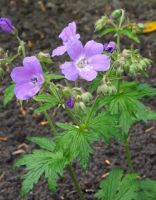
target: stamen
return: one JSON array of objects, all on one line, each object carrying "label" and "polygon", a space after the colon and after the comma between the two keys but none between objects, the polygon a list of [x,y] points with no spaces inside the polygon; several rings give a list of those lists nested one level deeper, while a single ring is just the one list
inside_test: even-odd
[{"label": "stamen", "polygon": [[78,60],[77,64],[76,64],[78,68],[83,68],[87,67],[88,63],[87,59],[85,58],[80,58],[82,59]]},{"label": "stamen", "polygon": [[38,81],[37,77],[35,77],[31,79],[31,82],[35,85]]}]

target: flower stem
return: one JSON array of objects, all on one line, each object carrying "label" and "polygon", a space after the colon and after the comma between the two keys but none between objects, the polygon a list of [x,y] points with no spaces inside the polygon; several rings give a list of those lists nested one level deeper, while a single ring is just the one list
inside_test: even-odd
[{"label": "flower stem", "polygon": [[132,173],[133,171],[134,173],[134,169],[132,159],[131,152],[130,152],[128,139],[128,137],[125,141],[124,145],[125,153],[128,165],[128,171]]},{"label": "flower stem", "polygon": [[73,182],[76,190],[79,195],[80,200],[85,200],[85,198],[80,186],[75,173],[73,169],[71,164],[70,164],[67,169],[68,169],[69,175],[70,175]]},{"label": "flower stem", "polygon": [[75,124],[78,125],[79,125],[79,121],[77,119],[66,105],[65,104],[65,109],[68,114],[72,119]]},{"label": "flower stem", "polygon": [[57,135],[57,131],[55,125],[49,115],[47,111],[44,111],[44,114],[46,118],[48,121],[49,125],[51,129],[51,131],[54,135],[55,137]]}]

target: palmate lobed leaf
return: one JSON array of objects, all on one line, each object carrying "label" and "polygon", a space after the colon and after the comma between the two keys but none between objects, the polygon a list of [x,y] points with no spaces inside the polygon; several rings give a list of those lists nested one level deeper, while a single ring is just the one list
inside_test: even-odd
[{"label": "palmate lobed leaf", "polygon": [[155,181],[148,179],[142,180],[138,179],[137,174],[124,174],[123,170],[119,169],[113,169],[107,178],[101,182],[99,191],[96,193],[96,197],[101,200],[155,200],[156,196],[156,181]]},{"label": "palmate lobed leaf", "polygon": [[51,152],[54,151],[55,144],[52,142],[47,138],[35,137],[29,137],[29,140],[40,146],[40,147],[44,149],[38,149],[33,151],[31,154],[25,155],[20,159],[16,161],[17,162],[13,165],[16,167],[22,166],[26,166],[26,170],[27,172],[23,177],[22,189],[21,193],[23,197],[24,196],[32,189],[35,184],[39,181],[40,177],[44,175],[48,182],[50,189],[54,190],[56,187],[56,183],[59,177],[63,174],[63,170],[66,165],[66,161],[64,157],[62,152],[59,151]]},{"label": "palmate lobed leaf", "polygon": [[138,100],[146,96],[152,97],[152,96],[156,95],[156,90],[155,88],[151,88],[149,85],[145,84],[139,84],[139,85],[135,82],[127,82],[123,81],[120,87],[120,92],[119,94],[115,94],[105,97],[106,98],[100,100],[99,107],[104,106],[105,106],[106,110],[112,115],[119,115],[119,119],[118,119],[120,126],[125,133],[127,134],[129,130],[129,129],[133,123],[141,120],[146,121],[151,119],[155,119],[155,113],[150,111],[144,104]]},{"label": "palmate lobed leaf", "polygon": [[28,138],[27,136],[27,140],[31,141],[32,143],[37,144],[40,148],[53,152],[55,148],[55,144],[54,143],[51,139],[52,138],[40,137],[33,137],[29,136]]},{"label": "palmate lobed leaf", "polygon": [[92,134],[96,135],[100,138],[103,138],[105,142],[107,142],[111,139],[115,139],[114,138],[121,140],[122,138],[122,136],[119,131],[117,125],[118,120],[118,116],[116,115],[112,115],[109,113],[104,112],[100,113],[96,116],[91,119],[88,125],[89,132],[91,131]]},{"label": "palmate lobed leaf", "polygon": [[108,177],[100,184],[100,188],[102,188],[96,193],[96,197],[99,199],[104,200],[133,200],[133,199],[136,195],[136,189],[138,185],[136,179],[136,175],[134,174],[129,174],[125,176],[124,175],[123,171],[119,169],[113,169]]},{"label": "palmate lobed leaf", "polygon": [[92,152],[91,144],[96,140],[96,137],[92,134],[91,134],[86,130],[82,130],[78,127],[73,125],[69,125],[61,123],[62,124],[58,123],[59,127],[63,128],[66,130],[56,138],[56,148],[61,148],[66,155],[69,159],[71,161],[75,160],[75,159],[79,161],[82,167],[86,168],[87,165],[91,154]]}]

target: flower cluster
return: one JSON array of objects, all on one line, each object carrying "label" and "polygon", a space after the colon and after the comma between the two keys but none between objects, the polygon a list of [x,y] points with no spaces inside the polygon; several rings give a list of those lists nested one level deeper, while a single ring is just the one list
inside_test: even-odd
[{"label": "flower cluster", "polygon": [[66,26],[58,37],[62,39],[63,45],[53,50],[52,55],[53,57],[61,55],[67,52],[71,60],[70,62],[66,62],[60,66],[60,68],[62,72],[65,76],[65,78],[71,81],[74,81],[80,78],[84,79],[88,81],[91,81],[96,78],[98,72],[101,71],[106,71],[109,69],[110,65],[110,60],[109,56],[105,55],[102,54],[104,50],[105,50],[111,53],[115,50],[115,43],[109,43],[106,49],[106,45],[104,45],[93,40],[88,41],[83,47],[83,45],[79,39],[80,39],[80,35],[76,33],[76,22],[71,22],[67,27]]},{"label": "flower cluster", "polygon": [[[77,23],[73,22],[68,24],[68,26],[64,28],[62,32],[60,33],[59,37],[62,41],[63,45],[58,47],[52,51],[52,57],[63,55],[66,51],[72,61],[66,62],[60,66],[61,72],[64,74],[65,78],[71,81],[74,81],[80,78],[90,81],[94,80],[100,71],[107,71],[110,67],[110,58],[108,55],[104,55],[102,51],[106,51],[111,54],[116,48],[115,43],[111,42],[104,45],[93,40],[88,41],[83,47],[83,45],[80,40],[80,36],[76,30],[76,24]],[[42,68],[38,59],[34,56],[30,57],[26,57],[23,62],[24,67],[17,67],[12,71],[11,76],[12,80],[14,81],[16,85],[14,90],[15,94],[18,99],[25,100],[30,98],[35,95],[40,89],[44,81],[43,76]],[[10,21],[5,18],[1,18],[0,27],[4,30],[9,32],[13,31],[13,27]]]}]

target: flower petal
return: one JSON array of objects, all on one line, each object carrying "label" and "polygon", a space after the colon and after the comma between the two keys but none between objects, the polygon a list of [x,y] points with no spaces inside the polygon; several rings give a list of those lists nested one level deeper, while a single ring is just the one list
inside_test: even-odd
[{"label": "flower petal", "polygon": [[67,52],[71,59],[76,60],[83,52],[83,46],[81,42],[82,41],[76,40],[75,40],[71,43],[73,44],[68,45],[67,48]]},{"label": "flower petal", "polygon": [[26,100],[36,95],[39,90],[40,90],[41,86],[42,85],[35,85],[35,86],[30,82],[26,82],[22,84],[16,84],[15,89],[14,87],[14,92],[17,98],[21,100]]},{"label": "flower petal", "polygon": [[83,79],[88,80],[86,81],[91,81],[95,79],[97,75],[97,72],[95,70],[91,69],[81,69],[79,72],[80,77]]},{"label": "flower petal", "polygon": [[110,65],[110,60],[109,56],[103,55],[95,55],[91,57],[90,56],[89,61],[88,59],[90,65],[92,66],[94,70],[99,71],[107,71],[109,69]]},{"label": "flower petal", "polygon": [[68,49],[64,46],[60,46],[58,47],[52,51],[52,57],[57,56],[63,55],[66,51]]},{"label": "flower petal", "polygon": [[75,81],[78,77],[78,71],[75,66],[74,66],[72,62],[66,62],[60,66],[62,73],[65,75],[66,79],[73,81]]},{"label": "flower petal", "polygon": [[88,57],[98,54],[101,54],[103,51],[103,45],[100,43],[96,42],[93,40],[89,41],[88,41],[84,47],[85,55]]},{"label": "flower petal", "polygon": [[67,27],[65,27],[61,33],[60,32],[59,38],[61,38],[63,42],[67,42],[70,38],[75,36],[76,34],[76,23],[74,22],[70,23],[69,23]]},{"label": "flower petal", "polygon": [[24,67],[28,70],[33,74],[43,74],[41,65],[39,61],[35,56],[30,56],[32,57],[25,57],[23,61],[23,63]]},{"label": "flower petal", "polygon": [[11,75],[11,77],[14,82],[19,83],[27,81],[31,79],[32,75],[30,72],[31,71],[29,71],[23,67],[16,67],[12,70]]}]

